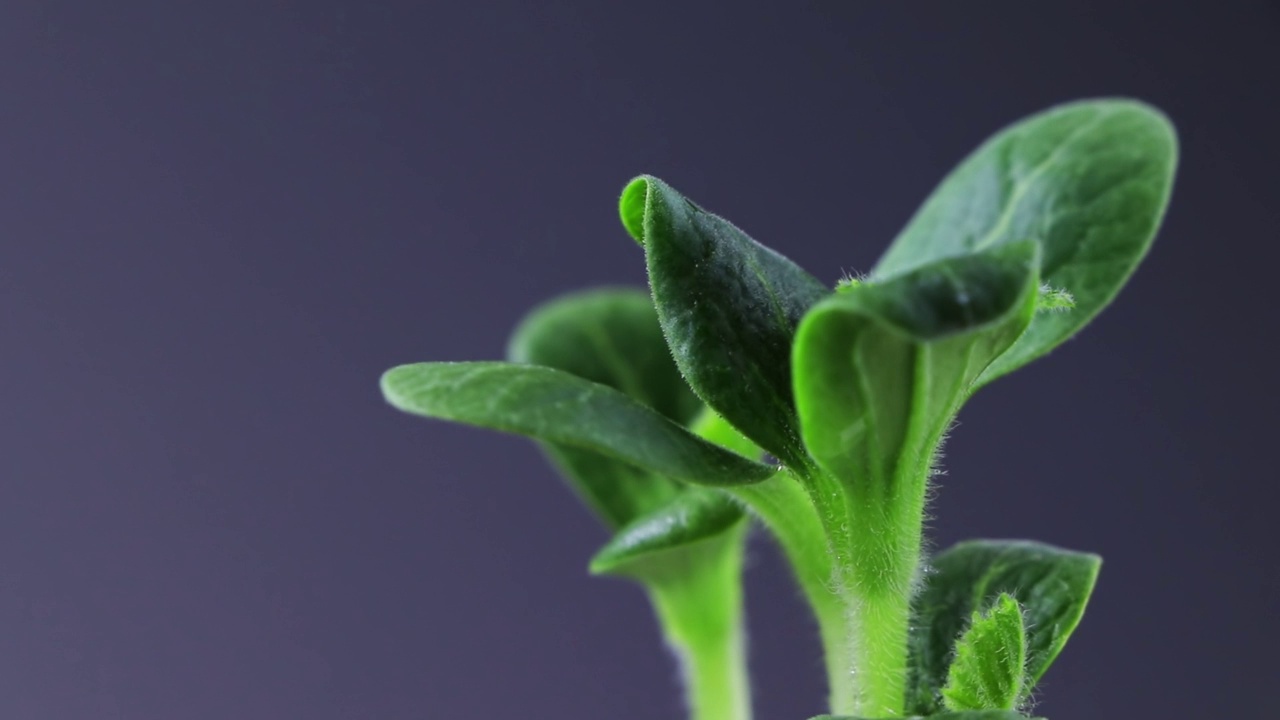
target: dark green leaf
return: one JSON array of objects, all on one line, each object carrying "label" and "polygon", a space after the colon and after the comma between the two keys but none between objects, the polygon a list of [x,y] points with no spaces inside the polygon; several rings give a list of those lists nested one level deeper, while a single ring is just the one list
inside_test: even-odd
[{"label": "dark green leaf", "polygon": [[1027,118],[991,138],[957,167],[929,198],[876,266],[873,278],[885,278],[931,262],[1030,238],[1041,242],[1044,250],[1041,276],[1046,283],[1075,297],[1074,310],[1040,313],[1017,344],[988,368],[980,385],[1012,371],[1053,349],[1079,330],[1114,298],[1149,248],[1169,201],[1177,155],[1176,135],[1169,121],[1158,111],[1137,101],[1102,100],[1067,104]]},{"label": "dark green leaf", "polygon": [[645,250],[652,293],[665,336],[680,370],[695,392],[711,407],[753,441],[788,465],[803,466],[806,462],[797,427],[790,378],[790,354],[793,332],[806,310],[830,292],[825,286],[786,258],[761,245],[726,220],[706,212],[658,179],[646,176],[634,180],[624,191],[619,207],[624,224]]},{"label": "dark green leaf", "polygon": [[[1037,295],[1036,244],[1023,242],[929,265],[883,282],[862,284],[823,301],[808,314],[797,335],[794,358],[796,395],[806,447],[818,464],[839,483],[842,492],[825,508],[830,492],[815,493],[832,535],[836,526],[850,525],[849,532],[881,545],[879,538],[912,538],[913,532],[896,524],[918,521],[928,469],[933,452],[975,378],[1018,337],[1031,318]],[[836,543],[854,542],[850,552],[861,558],[869,577],[898,583],[897,571],[875,565],[882,549],[861,547],[856,538],[836,538]],[[843,517],[847,507],[877,508],[876,517],[890,526],[869,525],[869,519]],[[904,546],[891,552],[912,555],[918,550]],[[908,575],[916,561],[903,559]]]},{"label": "dark green leaf", "polygon": [[[1015,712],[1004,710],[973,710],[960,712],[939,712],[933,715],[929,715],[928,719],[915,715],[894,720],[1038,720],[1033,717],[1026,717]],[[819,715],[808,720],[861,720],[856,717],[852,717],[845,715]],[[1039,720],[1044,720],[1042,716]]]},{"label": "dark green leaf", "polygon": [[[702,404],[682,380],[667,348],[653,305],[647,292],[623,288],[604,288],[575,293],[552,300],[532,310],[520,324],[509,343],[508,358],[515,362],[551,367],[613,388],[685,426],[696,415]],[[539,443],[581,496],[614,529],[666,503],[682,489],[678,483],[600,454],[564,445]]]},{"label": "dark green leaf", "polygon": [[1027,643],[1021,607],[1011,595],[1002,592],[986,612],[974,611],[969,627],[957,641],[946,684],[942,690],[943,704],[950,710],[1013,710],[1024,697],[1024,666],[1026,661]]},{"label": "dark green leaf", "polygon": [[539,442],[540,446],[550,461],[584,501],[612,529],[617,529],[636,518],[666,503],[683,490],[684,486],[680,483],[603,454],[562,444]]},{"label": "dark green leaf", "polygon": [[509,361],[551,367],[614,388],[683,425],[688,425],[702,408],[701,403],[682,379],[664,339],[653,302],[646,291],[629,288],[598,288],[565,295],[535,307],[518,326],[509,343],[507,354]]},{"label": "dark green leaf", "polygon": [[682,576],[690,545],[718,536],[743,522],[744,514],[737,504],[717,491],[700,488],[690,488],[663,506],[635,520],[620,530],[608,544],[591,560],[591,573],[627,576],[642,581],[653,581],[666,576]]},{"label": "dark green leaf", "polygon": [[1097,555],[1075,552],[1036,542],[980,540],[960,543],[935,558],[915,607],[916,618],[911,643],[911,677],[908,684],[907,711],[928,714],[940,708],[939,691],[946,680],[955,642],[974,610],[984,608],[1003,592],[1012,595],[1024,609],[1028,647],[1024,692],[1028,692],[1046,671],[1080,621],[1097,577],[1101,561]]},{"label": "dark green leaf", "polygon": [[494,362],[422,363],[392,368],[382,376],[382,390],[391,405],[410,413],[489,428],[595,452],[668,477],[693,483],[730,485],[760,481],[777,472],[771,467],[756,463],[696,437],[676,423],[614,389],[550,368]]}]

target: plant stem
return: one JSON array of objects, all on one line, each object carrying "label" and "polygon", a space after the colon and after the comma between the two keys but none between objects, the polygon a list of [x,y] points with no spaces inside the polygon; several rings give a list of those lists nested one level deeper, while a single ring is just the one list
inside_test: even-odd
[{"label": "plant stem", "polygon": [[910,485],[905,502],[887,504],[876,510],[851,514],[848,533],[844,538],[848,550],[841,555],[837,569],[842,600],[849,623],[849,648],[856,692],[852,701],[852,713],[864,717],[895,717],[904,711],[913,584],[920,560],[923,525],[923,484],[916,499],[916,489]]},{"label": "plant stem", "polygon": [[824,652],[829,694],[828,706],[832,713],[852,712],[852,699],[855,695],[850,658],[846,608],[841,597],[836,593],[828,542],[822,530],[822,525],[808,496],[796,477],[787,471],[760,483],[731,488],[730,493],[748,505],[770,530],[781,546],[816,619]]},{"label": "plant stem", "polygon": [[[724,490],[747,506],[769,529],[781,546],[817,621],[824,654],[829,693],[828,708],[832,713],[845,714],[853,711],[856,691],[850,648],[849,612],[844,599],[836,591],[838,583],[833,571],[831,543],[812,496],[795,472],[784,469],[771,478],[758,483],[729,487]],[[707,439],[748,457],[759,458],[762,450],[708,408],[693,425],[694,432]],[[838,495],[838,486],[832,486],[832,490]]]},{"label": "plant stem", "polygon": [[744,521],[739,528],[686,549],[688,569],[647,585],[667,643],[679,659],[691,720],[751,720],[750,684],[747,671],[741,574],[743,558],[743,535],[748,525]]},{"label": "plant stem", "polygon": [[850,618],[850,645],[855,691],[850,711],[866,717],[896,717],[903,711],[906,684],[908,636],[910,614],[910,598],[892,593],[867,594],[851,593],[846,599],[847,612]]}]

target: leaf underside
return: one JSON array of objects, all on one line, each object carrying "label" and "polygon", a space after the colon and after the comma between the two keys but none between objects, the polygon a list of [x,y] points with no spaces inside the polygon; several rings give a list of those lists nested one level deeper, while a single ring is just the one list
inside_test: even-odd
[{"label": "leaf underside", "polygon": [[1168,204],[1177,160],[1177,139],[1171,124],[1158,110],[1133,100],[1095,100],[1066,104],[1032,116],[996,134],[961,163],[931,195],[873,269],[872,279],[892,276],[927,263],[1030,238],[1040,241],[1044,249],[1042,280],[1074,297],[1076,306],[1068,312],[1049,312],[1038,315],[1020,341],[985,372],[982,385],[1043,355],[1080,330],[1112,300],[1148,251]]},{"label": "leaf underside", "polygon": [[620,201],[620,214],[628,230],[644,248],[654,303],[670,349],[685,379],[702,400],[753,441],[788,465],[802,466],[806,461],[799,435],[792,397],[790,358],[793,333],[806,310],[831,291],[787,258],[761,245],[726,220],[705,211],[656,178],[642,176],[627,186]]},{"label": "leaf underside", "polygon": [[1096,581],[1102,559],[1095,555],[1071,551],[1042,543],[1020,540],[977,540],[960,543],[935,557],[914,606],[916,632],[911,635],[907,711],[928,716],[941,708],[940,692],[946,681],[955,643],[974,611],[989,606],[1002,592],[1011,595],[1023,608],[1027,638],[1027,649],[1023,693],[1029,693],[1062,649],[1080,621]]},{"label": "leaf underside", "polygon": [[[702,405],[681,378],[667,348],[648,292],[629,288],[601,288],[567,294],[537,306],[526,315],[509,341],[507,356],[513,362],[550,367],[616,389],[679,424],[688,425]],[[539,444],[578,493],[610,527],[617,528],[665,504],[683,488],[679,483],[605,455],[567,445],[543,442]]]},{"label": "leaf underside", "polygon": [[513,333],[508,345],[507,359],[513,362],[551,367],[616,389],[684,426],[690,424],[703,405],[683,381],[667,347],[652,300],[646,290],[620,287],[605,287],[574,292],[551,300],[531,309]]},{"label": "leaf underside", "polygon": [[527,436],[539,440],[595,452],[660,475],[697,484],[728,485],[757,482],[771,476],[776,471],[700,439],[676,423],[618,391],[551,368],[496,362],[470,362],[462,363],[419,363],[392,368],[382,378],[383,394],[392,405],[405,412]]},{"label": "leaf underside", "polygon": [[716,537],[744,521],[744,514],[738,505],[718,491],[701,488],[689,488],[661,507],[633,521],[618,531],[610,542],[595,555],[590,564],[591,573],[626,576],[643,581],[660,580],[661,576],[679,572],[677,566],[690,545]]}]

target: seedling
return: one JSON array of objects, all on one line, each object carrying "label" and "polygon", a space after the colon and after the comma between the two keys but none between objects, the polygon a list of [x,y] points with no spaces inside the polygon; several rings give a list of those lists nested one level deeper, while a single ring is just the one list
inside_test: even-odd
[{"label": "seedling", "polygon": [[536,438],[581,498],[616,534],[589,565],[593,573],[631,578],[649,593],[666,640],[682,662],[691,716],[696,720],[747,720],[751,700],[743,641],[742,556],[748,518],[760,520],[780,543],[818,623],[826,660],[830,713],[863,718],[924,717],[975,720],[1019,719],[1033,690],[1080,620],[1100,569],[1099,557],[1029,541],[968,541],[927,559],[922,553],[925,504],[941,444],[961,407],[977,390],[1051,351],[1086,325],[1113,299],[1149,249],[1170,196],[1177,152],[1174,129],[1160,112],[1133,100],[1100,100],[1061,105],[1009,127],[985,143],[944,180],[868,274],[827,287],[798,266],[652,176],[627,184],[620,201],[621,224],[644,251],[651,292],[608,288],[569,295],[535,309],[514,333],[506,362],[422,363],[395,367],[381,378],[385,398],[403,411]]}]

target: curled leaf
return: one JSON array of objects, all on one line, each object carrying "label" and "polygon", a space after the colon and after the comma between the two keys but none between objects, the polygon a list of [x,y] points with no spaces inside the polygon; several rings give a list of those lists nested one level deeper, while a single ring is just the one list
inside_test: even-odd
[{"label": "curled leaf", "polygon": [[707,212],[655,177],[641,176],[628,185],[620,202],[620,215],[629,232],[644,247],[653,299],[666,339],[679,369],[697,395],[743,434],[790,466],[804,465],[806,461],[799,435],[792,395],[790,362],[792,337],[801,318],[811,306],[831,291],[788,259],[762,245],[724,219]]}]

